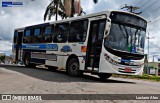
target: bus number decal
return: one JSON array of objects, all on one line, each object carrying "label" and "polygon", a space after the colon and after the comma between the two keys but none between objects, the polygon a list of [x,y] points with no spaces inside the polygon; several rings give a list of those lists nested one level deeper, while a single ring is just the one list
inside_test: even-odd
[{"label": "bus number decal", "polygon": [[47,44],[47,48],[48,50],[52,50],[57,51],[58,49],[58,45],[56,44]]}]

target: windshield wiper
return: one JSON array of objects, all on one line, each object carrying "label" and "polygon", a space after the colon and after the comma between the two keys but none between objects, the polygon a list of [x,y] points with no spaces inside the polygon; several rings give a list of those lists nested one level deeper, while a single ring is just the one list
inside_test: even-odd
[{"label": "windshield wiper", "polygon": [[127,36],[126,39],[127,37],[127,48],[129,44],[128,45],[129,42],[128,41],[129,35],[127,31],[127,29],[125,25],[123,25],[125,31]]},{"label": "windshield wiper", "polygon": [[[140,31],[137,29],[137,32],[135,33],[135,35],[138,35],[138,38],[137,39],[138,39],[138,46],[140,46],[139,42],[140,43],[140,33],[141,33],[142,29],[140,29]],[[139,31],[139,34],[138,31]],[[138,34],[137,33],[138,33]]]},{"label": "windshield wiper", "polygon": [[124,33],[122,28],[120,24],[119,23],[119,27],[121,31],[125,38],[127,38],[125,33]]}]

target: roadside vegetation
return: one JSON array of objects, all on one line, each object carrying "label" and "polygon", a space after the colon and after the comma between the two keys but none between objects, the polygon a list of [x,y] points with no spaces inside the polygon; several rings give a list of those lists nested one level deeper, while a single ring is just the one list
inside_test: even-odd
[{"label": "roadside vegetation", "polygon": [[159,82],[160,80],[160,76],[156,76],[152,75],[144,74],[141,76],[133,76],[125,75],[121,75],[113,74],[113,77],[120,77],[124,78],[137,79],[141,79],[146,80],[155,81]]},{"label": "roadside vegetation", "polygon": [[0,62],[3,62],[3,64],[5,60],[5,56],[0,56]]}]

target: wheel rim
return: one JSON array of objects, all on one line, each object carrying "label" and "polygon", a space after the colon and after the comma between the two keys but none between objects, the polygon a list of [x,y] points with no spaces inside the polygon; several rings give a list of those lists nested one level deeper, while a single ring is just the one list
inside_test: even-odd
[{"label": "wheel rim", "polygon": [[76,62],[72,64],[70,68],[72,73],[77,73],[78,69],[79,71],[79,67],[78,62],[77,64]]}]

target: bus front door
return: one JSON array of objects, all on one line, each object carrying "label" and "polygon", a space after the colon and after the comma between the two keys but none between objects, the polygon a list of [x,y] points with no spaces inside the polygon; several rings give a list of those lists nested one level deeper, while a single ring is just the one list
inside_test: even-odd
[{"label": "bus front door", "polygon": [[102,44],[103,40],[104,32],[106,20],[96,20],[98,21],[93,21],[91,22],[89,35],[87,49],[86,68],[87,70],[98,71],[99,69],[100,56],[102,48]]},{"label": "bus front door", "polygon": [[19,31],[21,32],[18,32],[17,36],[16,45],[16,53],[15,51],[16,55],[15,53],[15,60],[17,64],[19,62],[17,61],[22,61],[22,57],[20,56],[22,56],[21,51],[22,53],[22,45],[23,35],[23,31]]}]

